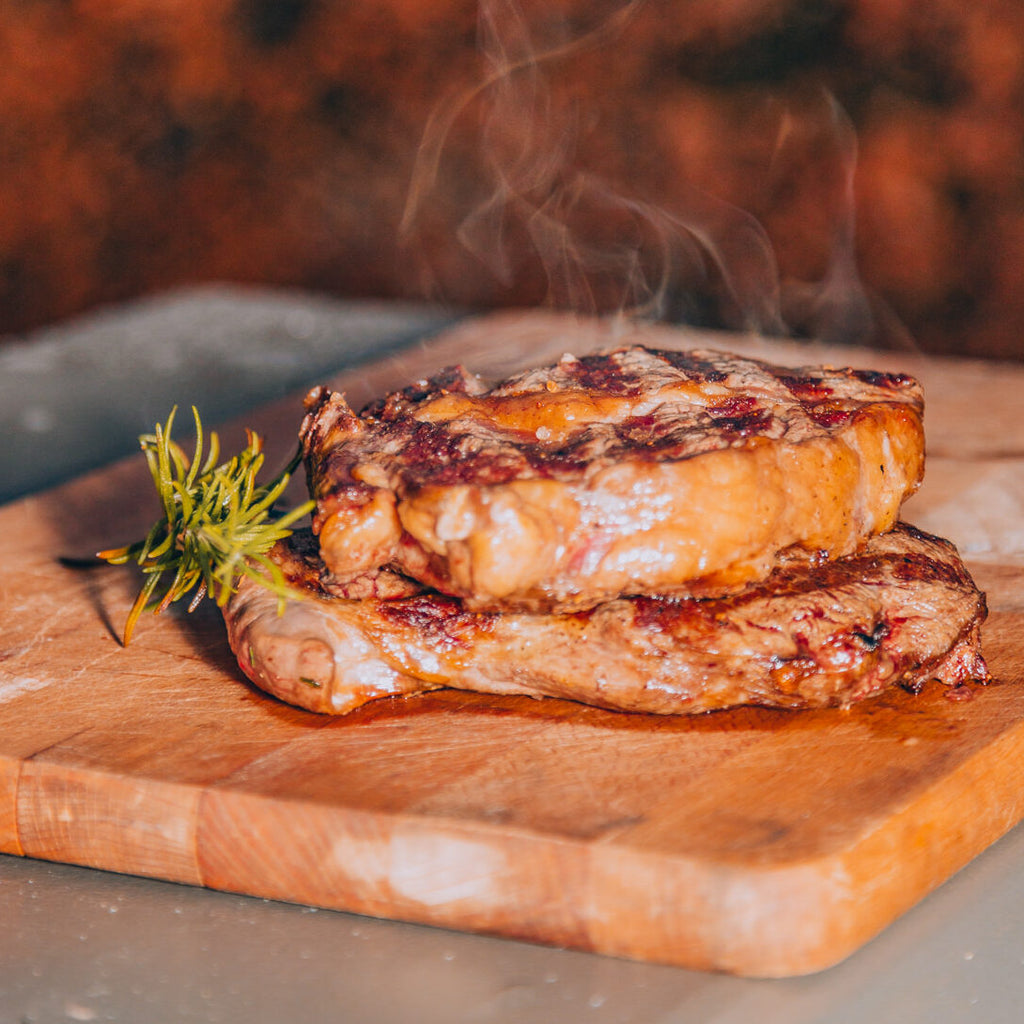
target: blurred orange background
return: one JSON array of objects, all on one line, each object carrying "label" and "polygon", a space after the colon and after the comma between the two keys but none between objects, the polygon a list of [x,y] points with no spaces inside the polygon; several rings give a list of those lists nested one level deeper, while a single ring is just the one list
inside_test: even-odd
[{"label": "blurred orange background", "polygon": [[230,281],[292,286],[339,295],[426,298],[471,307],[548,302],[605,308],[658,297],[662,316],[715,325],[775,327],[751,295],[771,288],[769,254],[781,283],[781,309],[790,330],[879,345],[913,345],[932,351],[1024,359],[1024,9],[1014,0],[740,0],[612,4],[574,0],[487,1],[482,14],[470,0],[77,0],[16,0],[0,16],[0,332],[20,332],[108,302],[195,282]]}]

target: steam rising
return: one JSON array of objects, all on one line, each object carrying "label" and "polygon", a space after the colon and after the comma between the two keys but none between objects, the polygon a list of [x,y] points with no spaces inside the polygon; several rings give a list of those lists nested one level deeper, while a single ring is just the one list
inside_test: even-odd
[{"label": "steam rising", "polygon": [[[585,118],[594,113],[557,97],[551,87],[551,73],[584,49],[605,48],[614,60],[613,42],[620,38],[645,1],[632,0],[587,32],[544,48],[536,45],[528,22],[515,0],[480,0],[477,39],[487,70],[479,84],[438,107],[428,122],[417,158],[401,229],[406,244],[418,243],[426,262],[434,255],[422,225],[431,208],[456,123],[477,116],[473,131],[484,172],[485,194],[468,200],[448,232],[505,290],[514,290],[540,266],[544,277],[543,305],[585,313],[621,312],[637,317],[704,323],[767,334],[789,334],[788,320],[800,330],[830,341],[865,341],[873,330],[872,313],[855,270],[853,177],[856,160],[856,137],[840,106],[828,95],[819,106],[842,159],[842,203],[827,271],[817,284],[781,287],[772,243],[759,221],[749,213],[696,187],[674,185],[678,210],[670,211],[611,186],[595,169],[580,165],[578,147]],[[780,118],[775,163],[781,168],[803,127],[798,116],[787,112]],[[426,292],[438,293],[440,281],[427,264]]]},{"label": "steam rising", "polygon": [[856,269],[855,230],[855,197],[854,182],[857,159],[857,137],[851,122],[833,95],[824,91],[820,94],[818,107],[823,109],[824,117],[801,121],[787,110],[782,119],[776,145],[777,156],[783,153],[793,138],[810,124],[817,125],[823,123],[839,153],[840,199],[828,265],[821,281],[811,284],[790,283],[785,290],[783,305],[787,321],[827,344],[866,343],[875,334],[875,316]]}]

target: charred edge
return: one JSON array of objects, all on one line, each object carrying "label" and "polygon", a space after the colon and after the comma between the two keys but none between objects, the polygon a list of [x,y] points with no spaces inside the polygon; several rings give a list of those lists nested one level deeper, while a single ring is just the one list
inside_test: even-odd
[{"label": "charred edge", "polygon": [[[723,606],[737,607],[760,598],[767,588],[780,595],[794,596],[842,586],[853,580],[864,582],[881,582],[889,578],[899,583],[928,582],[940,584],[958,590],[966,588],[975,593],[977,589],[965,568],[955,555],[955,550],[947,543],[940,544],[946,551],[933,550],[912,554],[900,552],[856,554],[837,560],[816,564],[813,560],[805,565],[786,566],[778,569],[764,582],[738,594],[713,600]],[[900,528],[923,541],[939,546],[939,540],[901,523]]]},{"label": "charred edge", "polygon": [[505,483],[520,475],[528,460],[525,451],[489,448],[475,435],[452,430],[449,423],[417,423],[402,438],[402,478],[409,485],[418,486],[428,482],[437,485],[455,485],[465,483],[488,485]]},{"label": "charred edge", "polygon": [[582,356],[573,361],[560,364],[567,377],[583,388],[617,396],[632,396],[640,393],[644,384],[640,376],[622,365],[623,352],[608,354],[594,354]]},{"label": "charred edge", "polygon": [[870,385],[890,390],[898,390],[916,385],[916,379],[904,373],[867,370],[854,370],[846,371],[857,380]]},{"label": "charred edge", "polygon": [[877,623],[870,632],[860,631],[855,630],[851,633],[852,637],[860,642],[868,652],[876,650],[889,635],[891,632],[891,627],[886,622],[882,621]]},{"label": "charred edge", "polygon": [[[958,559],[952,560],[922,556],[903,555],[887,559],[894,579],[899,582],[904,583],[919,581],[929,581],[938,582],[953,588],[962,588],[967,587],[974,591],[977,589],[965,566]],[[948,545],[952,553],[952,545]]]},{"label": "charred edge", "polygon": [[714,383],[718,383],[727,379],[729,373],[714,362],[693,352],[665,350],[657,350],[654,354],[676,369],[691,377]]},{"label": "charred edge", "polygon": [[739,417],[748,415],[760,409],[759,400],[752,396],[737,396],[708,407],[708,414],[714,419]]},{"label": "charred edge", "polygon": [[539,446],[530,445],[523,449],[522,453],[533,474],[542,479],[569,479],[582,475],[588,464],[586,457],[578,454],[576,447],[567,447],[563,449],[547,450]]},{"label": "charred edge", "polygon": [[848,422],[853,416],[853,411],[836,403],[828,402],[823,403],[809,407],[806,412],[812,420],[820,426],[827,428],[839,426]]},{"label": "charred edge", "polygon": [[427,643],[436,645],[445,650],[469,648],[478,634],[491,631],[496,619],[495,614],[467,612],[458,599],[432,594],[396,601],[381,601],[377,603],[377,610],[381,617],[398,629],[407,629],[413,631]]},{"label": "charred edge", "polygon": [[759,405],[758,401],[751,397],[737,397],[708,409],[716,430],[738,437],[743,437],[768,432],[774,419],[771,409]]},{"label": "charred edge", "polygon": [[461,364],[446,367],[430,378],[417,381],[398,391],[370,401],[359,412],[361,418],[387,421],[403,414],[406,406],[419,404],[430,398],[446,393],[473,393],[476,389],[472,386],[475,379]]},{"label": "charred edge", "polygon": [[272,550],[270,556],[281,571],[287,584],[298,591],[324,597],[328,592],[323,583],[330,576],[320,556],[318,541],[311,528],[299,528],[283,541],[278,542]]},{"label": "charred edge", "polygon": [[[986,661],[980,650],[980,627],[986,613],[984,602],[979,596],[978,616],[967,620],[954,641],[946,650],[925,661],[901,666],[903,677],[898,682],[899,687],[914,695],[919,695],[929,681],[938,681],[951,690],[965,689],[971,684],[988,686],[993,680]],[[956,679],[942,679],[942,671],[952,664],[956,669]],[[968,653],[966,660],[962,660],[965,646]]]},{"label": "charred edge", "polygon": [[825,399],[833,394],[833,388],[823,383],[821,379],[811,376],[800,376],[788,374],[774,373],[775,378],[781,383],[796,397],[802,401]]},{"label": "charred edge", "polygon": [[[655,631],[668,634],[678,631],[683,624],[693,626],[701,620],[711,621],[715,618],[715,600],[702,601],[690,598],[662,598],[639,595],[628,598],[632,609],[633,623],[638,629]],[[582,616],[589,614],[583,611]]]}]

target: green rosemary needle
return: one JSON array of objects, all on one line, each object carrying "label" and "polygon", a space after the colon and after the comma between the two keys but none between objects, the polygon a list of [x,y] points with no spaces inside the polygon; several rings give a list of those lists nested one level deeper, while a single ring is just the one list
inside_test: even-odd
[{"label": "green rosemary needle", "polygon": [[165,425],[156,424],[154,433],[138,438],[165,514],[141,540],[123,547],[98,552],[98,557],[116,565],[136,561],[146,579],[129,613],[124,630],[123,643],[128,644],[139,616],[148,607],[159,613],[194,590],[188,611],[192,611],[208,593],[223,608],[243,575],[267,585],[282,601],[293,593],[279,567],[265,555],[274,544],[292,533],[290,527],[315,505],[309,501],[277,517],[272,506],[281,497],[301,457],[298,450],[283,471],[269,483],[260,486],[255,482],[264,462],[262,437],[247,428],[247,446],[241,453],[218,465],[220,446],[216,432],[211,432],[205,445],[200,415],[193,405],[196,439],[191,459],[171,437],[177,407],[173,408]]}]

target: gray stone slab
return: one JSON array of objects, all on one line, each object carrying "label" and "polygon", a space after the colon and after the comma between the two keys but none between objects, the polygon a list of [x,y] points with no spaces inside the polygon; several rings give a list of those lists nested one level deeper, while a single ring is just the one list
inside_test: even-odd
[{"label": "gray stone slab", "polygon": [[211,287],[168,294],[105,310],[23,337],[0,340],[0,502],[59,482],[137,450],[137,435],[150,431],[178,403],[190,425],[189,405],[196,404],[208,425],[233,416],[261,403],[293,393],[331,374],[395,350],[455,319],[455,314],[425,306],[341,301],[299,293]]}]

